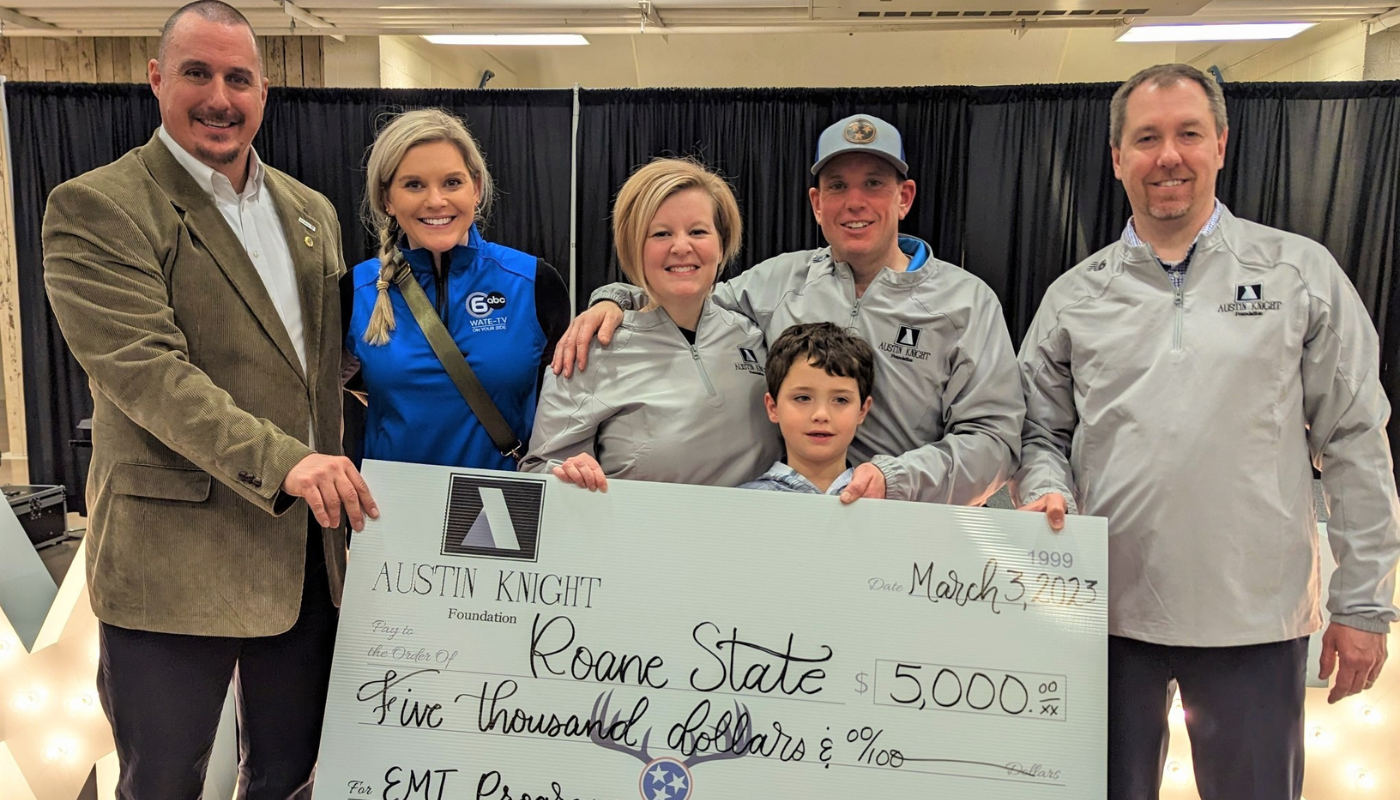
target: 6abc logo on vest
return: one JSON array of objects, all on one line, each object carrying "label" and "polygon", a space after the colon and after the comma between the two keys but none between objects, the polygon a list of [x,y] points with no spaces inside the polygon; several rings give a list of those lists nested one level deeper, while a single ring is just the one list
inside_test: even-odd
[{"label": "6abc logo on vest", "polygon": [[507,319],[504,314],[493,318],[492,314],[506,309],[507,299],[503,293],[496,291],[489,292],[474,292],[468,295],[466,302],[466,310],[471,317],[469,323],[474,332],[505,330]]}]

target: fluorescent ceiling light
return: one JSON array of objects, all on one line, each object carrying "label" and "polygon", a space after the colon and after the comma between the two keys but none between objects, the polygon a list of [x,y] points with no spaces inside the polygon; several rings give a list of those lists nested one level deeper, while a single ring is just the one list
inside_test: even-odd
[{"label": "fluorescent ceiling light", "polygon": [[1317,23],[1305,22],[1275,23],[1220,24],[1201,24],[1132,26],[1116,39],[1120,42],[1175,42],[1288,39],[1314,26]]},{"label": "fluorescent ceiling light", "polygon": [[422,37],[433,44],[494,46],[513,45],[536,45],[557,46],[564,45],[573,46],[590,44],[584,36],[576,34],[482,34],[462,35],[426,35]]}]

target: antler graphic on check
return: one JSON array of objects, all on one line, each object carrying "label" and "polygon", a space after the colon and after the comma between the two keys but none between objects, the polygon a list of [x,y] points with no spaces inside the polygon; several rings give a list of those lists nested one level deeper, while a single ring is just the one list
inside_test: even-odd
[{"label": "antler graphic on check", "polygon": [[589,737],[595,744],[636,758],[644,764],[641,782],[642,797],[652,800],[686,800],[692,792],[691,767],[710,761],[740,758],[747,754],[752,737],[752,718],[746,707],[736,702],[733,714],[724,727],[715,726],[715,736],[706,743],[713,751],[702,755],[697,752],[703,746],[700,734],[694,731],[681,734],[680,751],[692,753],[682,760],[669,755],[653,756],[649,749],[651,727],[646,730],[638,747],[633,747],[603,734],[603,730],[614,731],[621,720],[621,713],[608,714],[613,692],[598,695],[593,708]]}]

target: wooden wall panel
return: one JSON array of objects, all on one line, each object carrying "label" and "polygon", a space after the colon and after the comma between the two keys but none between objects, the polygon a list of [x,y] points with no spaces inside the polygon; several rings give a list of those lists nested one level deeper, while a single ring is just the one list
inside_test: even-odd
[{"label": "wooden wall panel", "polygon": [[91,83],[97,81],[95,49],[95,41],[93,37],[80,37],[77,41],[77,81]]},{"label": "wooden wall panel", "polygon": [[279,37],[269,37],[267,48],[264,54],[265,74],[272,85],[285,85],[285,69],[283,40]]},{"label": "wooden wall panel", "polygon": [[311,87],[319,87],[324,86],[324,37],[301,37],[302,47],[302,68],[304,75],[304,86]]},{"label": "wooden wall panel", "polygon": [[15,80],[35,80],[31,75],[30,66],[32,62],[30,56],[30,50],[36,40],[32,40],[26,37],[6,38],[5,40],[12,54],[8,64],[13,64],[13,73],[7,70],[4,74],[8,76],[13,74]]},{"label": "wooden wall panel", "polygon": [[303,86],[302,47],[301,37],[284,37],[282,41],[284,56],[284,65],[283,69],[285,85],[297,87]]},{"label": "wooden wall panel", "polygon": [[[158,55],[158,37],[0,37],[0,74],[13,81],[37,81],[147,83],[147,63]],[[263,54],[265,74],[273,85],[320,87],[324,85],[324,49],[322,37],[258,37]]]},{"label": "wooden wall panel", "polygon": [[113,63],[112,37],[98,37],[94,40],[95,82],[102,83],[108,83],[115,82]]},{"label": "wooden wall panel", "polygon": [[130,39],[125,38],[113,37],[108,39],[110,42],[113,73],[113,81],[118,83],[135,82],[144,82],[145,78],[144,69],[140,73],[140,78],[134,78],[132,73]]},{"label": "wooden wall panel", "polygon": [[39,54],[42,60],[36,65],[37,69],[31,69],[32,80],[58,81],[63,80],[61,73],[60,58],[60,41],[55,38],[44,38],[42,42],[42,49]]}]

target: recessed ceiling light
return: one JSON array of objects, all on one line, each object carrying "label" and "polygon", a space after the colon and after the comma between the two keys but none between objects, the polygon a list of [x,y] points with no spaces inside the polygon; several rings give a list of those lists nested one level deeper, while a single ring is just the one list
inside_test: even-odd
[{"label": "recessed ceiling light", "polygon": [[1200,24],[1132,26],[1116,39],[1120,42],[1173,42],[1288,39],[1312,27],[1317,23],[1305,22],[1276,23],[1215,24],[1205,25]]},{"label": "recessed ceiling light", "polygon": [[453,35],[426,35],[422,37],[433,44],[492,46],[574,46],[590,44],[584,36],[576,34],[455,34]]}]

